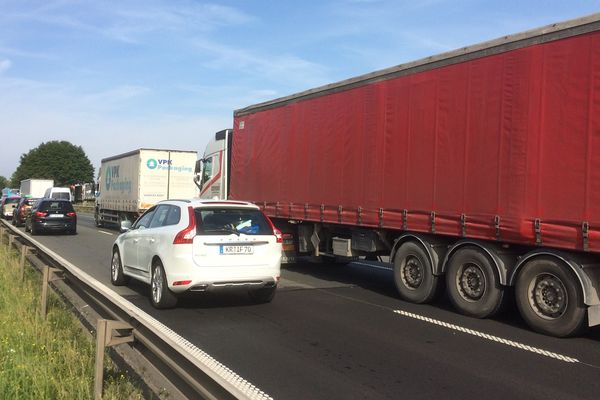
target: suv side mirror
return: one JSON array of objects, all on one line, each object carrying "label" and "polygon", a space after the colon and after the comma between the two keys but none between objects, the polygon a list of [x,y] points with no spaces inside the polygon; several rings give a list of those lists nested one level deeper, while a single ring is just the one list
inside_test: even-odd
[{"label": "suv side mirror", "polygon": [[125,221],[121,221],[120,226],[120,232],[122,233],[126,232],[130,230],[132,226],[132,222],[128,220],[123,220]]}]

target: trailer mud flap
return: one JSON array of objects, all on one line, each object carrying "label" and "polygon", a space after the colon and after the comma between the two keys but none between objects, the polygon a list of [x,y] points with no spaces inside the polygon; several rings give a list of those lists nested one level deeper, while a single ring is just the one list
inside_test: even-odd
[{"label": "trailer mud flap", "polygon": [[588,326],[593,326],[600,325],[600,305],[595,305],[593,306],[589,306],[588,309]]}]

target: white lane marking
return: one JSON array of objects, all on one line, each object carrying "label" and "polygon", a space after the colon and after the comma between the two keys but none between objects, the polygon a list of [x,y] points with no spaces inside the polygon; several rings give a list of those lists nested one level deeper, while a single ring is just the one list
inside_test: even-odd
[{"label": "white lane marking", "polygon": [[99,230],[97,231],[104,234],[113,236],[114,234],[112,233]]},{"label": "white lane marking", "polygon": [[416,314],[411,313],[401,310],[394,310],[394,312],[401,315],[433,324],[468,334],[516,348],[545,356],[569,363],[581,363],[578,359],[566,356],[556,353],[534,347],[502,338],[448,323]]},{"label": "white lane marking", "polygon": [[384,267],[372,264],[365,263],[361,262],[354,261],[350,263],[353,264],[370,267],[371,268],[379,269],[387,271],[393,271],[393,268]]}]

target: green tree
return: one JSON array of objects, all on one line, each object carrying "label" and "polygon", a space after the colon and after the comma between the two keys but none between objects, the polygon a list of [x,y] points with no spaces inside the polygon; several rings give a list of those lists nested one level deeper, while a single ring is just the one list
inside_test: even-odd
[{"label": "green tree", "polygon": [[41,144],[20,157],[20,164],[12,176],[12,184],[19,188],[20,181],[26,179],[54,179],[54,186],[67,186],[73,184],[80,183],[93,182],[94,173],[94,169],[90,161],[81,146],[76,146],[66,141],[52,141]]},{"label": "green tree", "polygon": [[2,176],[0,176],[0,189],[2,189],[8,187],[9,183],[9,181],[6,177]]}]

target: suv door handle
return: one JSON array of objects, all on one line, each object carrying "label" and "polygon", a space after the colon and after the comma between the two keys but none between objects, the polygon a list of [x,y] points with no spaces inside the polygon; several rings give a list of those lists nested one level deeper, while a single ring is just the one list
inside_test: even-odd
[{"label": "suv door handle", "polygon": [[149,241],[151,243],[155,243],[155,239],[154,238],[150,238]]},{"label": "suv door handle", "polygon": [[134,244],[135,243],[138,243],[139,241],[139,239],[135,238],[137,239],[133,239]]}]

